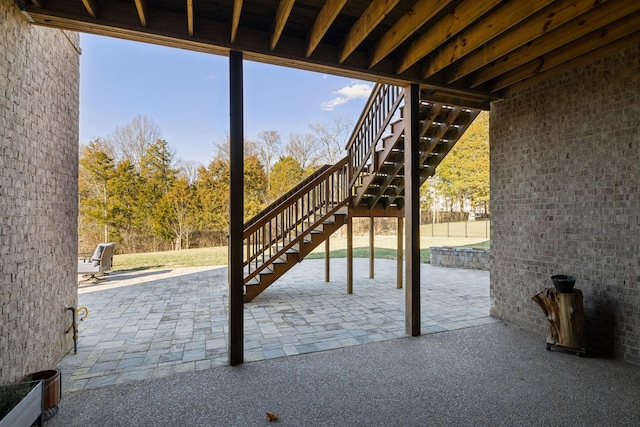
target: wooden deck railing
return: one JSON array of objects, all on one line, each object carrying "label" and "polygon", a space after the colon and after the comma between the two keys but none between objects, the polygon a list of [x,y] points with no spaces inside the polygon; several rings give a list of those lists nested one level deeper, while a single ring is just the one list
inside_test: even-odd
[{"label": "wooden deck railing", "polygon": [[347,203],[350,192],[347,176],[348,158],[346,157],[333,166],[323,171],[312,180],[287,197],[279,204],[260,216],[259,220],[250,222],[245,228],[244,235],[245,257],[244,255],[245,284],[279,258],[283,256],[309,233],[320,225]]},{"label": "wooden deck railing", "polygon": [[348,155],[350,159],[349,174],[349,180],[350,188],[354,186],[366,165],[373,161],[376,146],[384,134],[386,129],[404,97],[404,91],[402,87],[378,83],[370,96],[361,116],[347,145]]},{"label": "wooden deck railing", "polygon": [[286,192],[271,203],[260,212],[248,220],[244,225],[245,230],[252,225],[257,222],[282,203],[309,183],[313,181],[321,174],[328,169],[332,167],[332,165],[323,165]]}]

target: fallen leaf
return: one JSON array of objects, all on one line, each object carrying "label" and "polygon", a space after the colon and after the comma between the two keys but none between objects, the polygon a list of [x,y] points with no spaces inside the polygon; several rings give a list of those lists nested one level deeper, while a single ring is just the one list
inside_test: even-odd
[{"label": "fallen leaf", "polygon": [[278,418],[277,414],[272,413],[268,412],[266,414],[268,421],[276,421]]}]

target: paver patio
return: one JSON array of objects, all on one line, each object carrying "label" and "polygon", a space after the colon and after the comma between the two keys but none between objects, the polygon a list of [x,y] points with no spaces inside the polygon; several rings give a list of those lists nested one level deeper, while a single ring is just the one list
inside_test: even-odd
[{"label": "paver patio", "polygon": [[[62,372],[64,391],[80,390],[144,379],[165,377],[175,373],[200,371],[227,364],[227,314],[228,304],[226,267],[197,267],[157,270],[120,272],[112,273],[107,281],[97,284],[80,285],[78,306],[87,306],[89,317],[79,324],[78,354],[69,353],[57,366]],[[305,260],[253,301],[245,305],[245,361],[250,362],[388,340],[405,337],[404,290],[396,288],[396,261],[377,259],[375,280],[366,277],[368,259],[354,259],[354,294],[346,294],[346,259],[334,259],[332,263],[332,281],[324,282],[324,260]],[[426,334],[477,326],[498,321],[489,316],[489,272],[435,267],[424,263],[421,267],[422,334]]]}]

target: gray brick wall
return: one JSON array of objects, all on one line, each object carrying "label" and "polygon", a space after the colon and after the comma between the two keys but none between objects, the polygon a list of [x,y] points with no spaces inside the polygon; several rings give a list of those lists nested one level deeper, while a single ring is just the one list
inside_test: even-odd
[{"label": "gray brick wall", "polygon": [[491,185],[492,231],[491,254],[492,261],[491,280],[492,315],[515,322],[526,328],[545,334],[549,328],[540,308],[530,300],[531,296],[552,284],[549,277],[554,274],[571,274],[577,277],[576,288],[583,290],[588,326],[589,348],[597,354],[611,354],[634,364],[640,364],[640,87],[640,45],[636,45],[531,86],[493,105],[491,113]]},{"label": "gray brick wall", "polygon": [[0,116],[0,216],[1,220],[0,243],[0,382],[11,381],[29,372],[52,368],[73,345],[71,334],[63,333],[71,321],[70,312],[65,312],[65,305],[75,306],[77,302],[77,171],[79,103],[79,59],[77,34],[33,26],[25,20],[11,0],[0,0]]}]

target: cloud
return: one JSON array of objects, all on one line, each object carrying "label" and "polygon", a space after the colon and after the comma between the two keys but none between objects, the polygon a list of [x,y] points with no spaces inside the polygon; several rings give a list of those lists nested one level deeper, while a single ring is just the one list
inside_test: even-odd
[{"label": "cloud", "polygon": [[324,111],[333,111],[335,107],[345,104],[350,101],[361,98],[368,98],[373,88],[371,85],[360,83],[359,83],[344,87],[334,92],[335,97],[328,101],[321,103],[321,109]]}]

